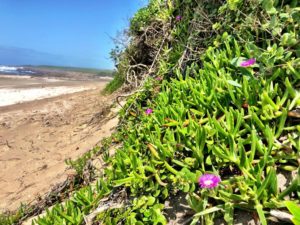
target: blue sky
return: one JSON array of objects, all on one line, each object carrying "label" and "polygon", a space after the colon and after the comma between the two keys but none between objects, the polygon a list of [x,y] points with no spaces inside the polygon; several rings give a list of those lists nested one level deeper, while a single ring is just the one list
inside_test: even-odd
[{"label": "blue sky", "polygon": [[113,42],[110,37],[114,37],[120,31],[127,27],[129,18],[140,8],[147,4],[147,0],[0,0],[0,27],[1,31],[0,40],[0,64],[16,65],[33,64],[44,64],[100,68],[113,68],[113,64],[109,57],[109,52],[114,46]]}]

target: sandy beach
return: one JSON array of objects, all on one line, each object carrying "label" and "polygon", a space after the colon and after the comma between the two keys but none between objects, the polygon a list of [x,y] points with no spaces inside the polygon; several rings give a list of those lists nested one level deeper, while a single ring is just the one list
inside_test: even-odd
[{"label": "sandy beach", "polygon": [[[76,81],[52,79],[28,78],[14,78],[0,77],[0,83],[0,124],[0,212],[17,209],[21,202],[29,203],[35,199],[38,195],[42,196],[56,184],[65,180],[68,175],[65,159],[76,158],[97,144],[102,138],[110,135],[112,127],[116,126],[117,120],[107,120],[106,116],[114,96],[102,96],[100,93],[108,81],[98,80]],[[31,99],[35,95],[35,100]]]},{"label": "sandy beach", "polygon": [[106,82],[103,80],[92,81],[66,80],[62,80],[55,78],[40,77],[20,76],[14,76],[0,75],[0,107],[30,101],[47,98],[53,97],[65,94],[73,93],[96,88],[95,83],[99,83]]}]

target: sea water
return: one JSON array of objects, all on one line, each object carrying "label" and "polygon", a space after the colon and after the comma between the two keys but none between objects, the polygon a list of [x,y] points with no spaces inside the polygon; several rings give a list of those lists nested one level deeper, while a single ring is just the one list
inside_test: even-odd
[{"label": "sea water", "polygon": [[33,76],[34,72],[27,69],[23,67],[19,67],[0,65],[0,107],[41,99],[53,97],[58,96],[64,94],[73,93],[89,89],[91,89],[82,85],[78,85],[79,81],[78,82],[65,80],[60,80],[52,78]]},{"label": "sea water", "polygon": [[65,94],[73,93],[83,91],[91,88],[86,87],[75,87],[57,86],[59,87],[54,87],[34,88],[26,89],[22,88],[18,89],[3,88],[2,90],[0,87],[0,107],[10,105],[41,99],[53,97]]},{"label": "sea water", "polygon": [[28,68],[12,66],[0,65],[0,77],[1,75],[1,74],[8,75],[31,75],[35,74],[35,72],[28,69]]}]

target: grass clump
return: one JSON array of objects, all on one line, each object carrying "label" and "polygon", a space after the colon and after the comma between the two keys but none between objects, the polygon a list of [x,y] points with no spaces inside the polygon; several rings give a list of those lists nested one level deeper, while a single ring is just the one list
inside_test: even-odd
[{"label": "grass clump", "polygon": [[113,78],[114,79],[110,81],[106,86],[104,90],[105,95],[106,94],[110,94],[117,90],[123,85],[125,80],[124,80],[123,76],[118,73],[119,72],[114,72]]},{"label": "grass clump", "polygon": [[19,220],[20,222],[24,216],[31,213],[31,208],[26,205],[21,204],[21,205],[17,211],[13,213],[7,212],[9,213],[0,213],[0,224],[2,225],[19,224]]}]

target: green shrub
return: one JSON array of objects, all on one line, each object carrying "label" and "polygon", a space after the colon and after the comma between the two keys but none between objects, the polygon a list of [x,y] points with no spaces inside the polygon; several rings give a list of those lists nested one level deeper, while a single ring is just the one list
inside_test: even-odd
[{"label": "green shrub", "polygon": [[131,17],[129,30],[132,36],[137,35],[141,35],[145,30],[152,22],[159,21],[165,21],[169,20],[171,15],[172,15],[173,9],[173,8],[172,4],[170,0],[150,0],[148,6],[144,7],[137,11],[137,12],[132,18]]},{"label": "green shrub", "polygon": [[113,80],[109,82],[106,86],[104,90],[104,93],[109,94],[113,93],[115,91],[123,85],[124,81],[125,81],[123,76],[120,73],[116,72],[115,71]]}]

